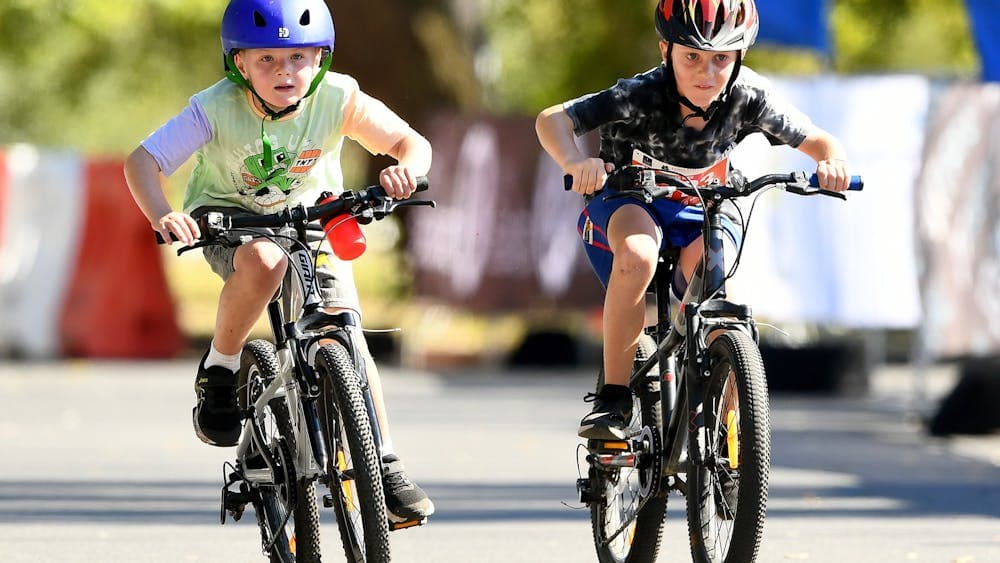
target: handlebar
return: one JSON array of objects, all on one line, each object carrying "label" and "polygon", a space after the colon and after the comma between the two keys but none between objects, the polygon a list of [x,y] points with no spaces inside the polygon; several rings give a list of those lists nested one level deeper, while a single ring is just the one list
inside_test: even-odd
[{"label": "handlebar", "polygon": [[[301,203],[272,214],[262,215],[231,216],[220,213],[209,213],[198,219],[199,228],[202,232],[203,242],[231,229],[258,227],[277,227],[322,219],[345,213],[349,213],[359,217],[359,222],[364,223],[381,219],[395,211],[399,207],[424,205],[433,207],[437,204],[432,200],[393,200],[379,184],[355,191],[345,190],[337,199],[316,206],[306,206]],[[417,183],[416,192],[422,192],[429,189],[429,181],[424,175],[416,178]],[[166,244],[159,232],[155,232],[157,244]],[[172,242],[177,238],[171,233]]]},{"label": "handlebar", "polygon": [[[818,188],[818,176],[814,174],[807,178],[804,172],[765,175],[749,182],[737,171],[733,169],[728,185],[697,187],[683,181],[675,175],[656,169],[639,166],[627,166],[615,170],[609,174],[606,186],[621,193],[621,197],[642,195],[641,199],[650,202],[678,191],[686,195],[695,196],[709,196],[714,200],[729,199],[749,195],[766,187],[775,186],[789,192],[804,196],[821,195],[846,199],[842,193]],[[852,176],[848,190],[859,191],[863,189],[864,183],[861,176]],[[569,191],[572,187],[573,179],[571,175],[564,175],[564,188]]]}]

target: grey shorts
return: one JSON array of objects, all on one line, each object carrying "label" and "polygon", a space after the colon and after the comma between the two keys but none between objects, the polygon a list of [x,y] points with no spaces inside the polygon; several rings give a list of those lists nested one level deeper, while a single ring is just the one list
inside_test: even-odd
[{"label": "grey shorts", "polygon": [[[360,306],[351,263],[339,259],[333,254],[318,222],[310,223],[306,234],[310,248],[315,250],[317,242],[321,241],[316,272],[318,285],[325,306],[329,308],[345,308],[354,310],[360,317]],[[202,248],[204,258],[214,272],[226,281],[235,271],[234,260],[236,248],[214,245]],[[217,211],[236,216],[249,216],[254,214],[237,208],[223,207],[202,207],[195,210],[190,214],[196,219],[211,211]],[[288,238],[281,237],[275,240],[286,250],[290,250],[291,242]],[[274,234],[274,229],[254,228],[249,230]],[[288,229],[286,234],[283,230],[280,234],[295,236],[293,229]],[[286,274],[284,283],[297,283],[290,280],[290,276]],[[233,233],[231,237],[236,238],[245,233]]]}]

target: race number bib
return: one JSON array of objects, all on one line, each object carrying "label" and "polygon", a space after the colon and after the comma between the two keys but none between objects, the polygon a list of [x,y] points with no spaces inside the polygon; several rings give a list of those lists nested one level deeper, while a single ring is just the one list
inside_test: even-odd
[{"label": "race number bib", "polygon": [[698,169],[688,168],[672,165],[656,159],[637,149],[633,149],[632,164],[670,172],[686,182],[690,182],[699,187],[709,187],[717,185],[725,185],[727,181],[728,166],[728,157],[723,159],[708,167]]}]

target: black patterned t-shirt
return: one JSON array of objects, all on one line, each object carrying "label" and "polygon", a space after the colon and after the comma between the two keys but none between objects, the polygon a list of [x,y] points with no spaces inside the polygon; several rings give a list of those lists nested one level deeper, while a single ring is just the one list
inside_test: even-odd
[{"label": "black patterned t-shirt", "polygon": [[564,108],[574,123],[574,132],[579,136],[600,127],[601,142],[600,157],[618,167],[630,164],[636,149],[670,165],[694,169],[709,167],[727,157],[736,144],[752,133],[762,132],[773,145],[784,144],[797,147],[813,128],[811,120],[791,105],[779,100],[772,91],[768,81],[744,65],[726,102],[720,107],[702,130],[682,126],[679,103],[667,96],[666,67],[662,65],[628,79],[620,79],[615,86],[565,103]]}]

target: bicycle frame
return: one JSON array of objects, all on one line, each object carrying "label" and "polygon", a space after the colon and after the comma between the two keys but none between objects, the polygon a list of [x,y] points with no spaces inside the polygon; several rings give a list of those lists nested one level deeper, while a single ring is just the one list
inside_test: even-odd
[{"label": "bicycle frame", "polygon": [[[657,324],[647,330],[657,342],[657,351],[631,375],[630,386],[634,388],[645,378],[659,378],[662,425],[658,430],[661,438],[662,478],[688,472],[690,462],[700,465],[713,462],[704,453],[712,450],[705,429],[703,402],[707,372],[708,334],[714,330],[725,329],[744,330],[757,342],[757,329],[749,307],[725,301],[725,254],[721,213],[717,206],[707,206],[703,235],[702,259],[690,283],[696,288],[694,299],[682,305],[687,329],[683,337],[673,328],[670,304],[670,278],[677,263],[678,249],[669,249],[662,254],[651,287],[656,298]],[[696,459],[688,460],[688,438],[692,433],[698,438],[698,447],[693,450]],[[679,351],[683,351],[684,364],[677,369],[675,358]],[[658,492],[661,483],[653,483],[651,494]],[[660,366],[660,373],[651,373],[656,365]]]},{"label": "bicycle frame", "polygon": [[[289,255],[289,264],[279,298],[269,303],[267,310],[278,361],[278,375],[258,397],[250,410],[250,432],[244,432],[237,449],[237,459],[246,467],[246,454],[255,441],[259,451],[266,452],[268,448],[263,447],[258,415],[271,399],[283,397],[288,407],[291,420],[295,421],[296,459],[295,467],[298,479],[331,478],[327,473],[328,462],[325,441],[334,437],[323,435],[316,410],[315,400],[319,387],[312,367],[317,351],[325,339],[338,339],[351,354],[364,389],[369,388],[363,361],[354,344],[352,331],[357,325],[350,312],[328,313],[321,308],[323,303],[319,293],[314,262],[304,236],[305,225],[296,227],[296,243]],[[268,470],[245,470],[245,480],[253,484],[273,483],[273,460],[267,459]],[[376,443],[380,450],[382,442],[373,399],[367,391],[364,398]]]}]

